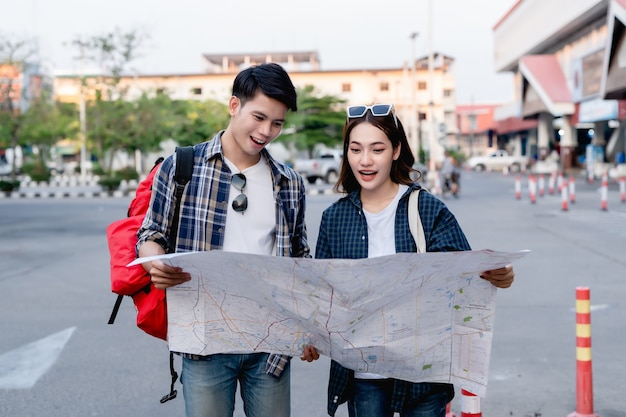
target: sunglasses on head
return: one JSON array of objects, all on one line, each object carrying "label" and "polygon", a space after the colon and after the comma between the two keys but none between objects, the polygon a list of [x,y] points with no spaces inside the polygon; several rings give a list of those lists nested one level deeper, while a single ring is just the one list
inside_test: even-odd
[{"label": "sunglasses on head", "polygon": [[232,176],[231,182],[232,186],[236,188],[241,193],[237,196],[236,196],[232,203],[232,207],[235,212],[244,213],[248,206],[248,201],[247,197],[244,192],[246,184],[246,178],[244,174],[240,173],[237,173]]},{"label": "sunglasses on head", "polygon": [[398,123],[393,104],[376,104],[369,106],[365,105],[361,105],[349,106],[347,109],[347,115],[348,119],[359,118],[365,116],[368,110],[370,111],[373,116],[380,117],[388,116],[390,113],[393,115],[396,126],[398,128]]}]

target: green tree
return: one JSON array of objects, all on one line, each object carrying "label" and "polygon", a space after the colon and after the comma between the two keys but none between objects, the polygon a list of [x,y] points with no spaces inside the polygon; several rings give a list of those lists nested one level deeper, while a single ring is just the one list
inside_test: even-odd
[{"label": "green tree", "polygon": [[220,129],[224,129],[227,125],[230,118],[227,105],[214,100],[207,100],[202,102],[193,100],[187,101],[177,101],[173,103],[174,121],[172,136],[181,146],[191,145],[211,139]]},{"label": "green tree", "polygon": [[81,73],[82,98],[88,93],[95,98],[86,105],[86,125],[84,129],[85,139],[92,151],[100,161],[105,161],[105,155],[110,156],[106,165],[109,171],[112,165],[114,152],[121,150],[132,151],[136,146],[126,147],[133,139],[126,136],[132,129],[133,118],[128,116],[133,109],[127,101],[128,87],[121,84],[121,76],[130,69],[131,63],[139,57],[139,52],[143,43],[147,39],[146,35],[137,30],[125,32],[117,27],[113,32],[92,36],[79,36],[72,40],[71,44],[78,49],[81,66],[86,62],[97,65],[100,71],[100,75],[87,77]]},{"label": "green tree", "polygon": [[293,143],[297,149],[307,150],[311,155],[316,144],[323,144],[329,147],[341,146],[343,129],[346,119],[344,106],[346,100],[330,95],[320,95],[313,86],[308,86],[298,90],[298,112],[288,114],[285,126],[285,134],[278,138],[281,141]]},{"label": "green tree", "polygon": [[[20,91],[21,86],[15,84],[19,74],[23,74],[24,69],[28,65],[27,61],[33,57],[36,50],[36,46],[34,41],[29,39],[17,37],[0,33],[0,147],[7,147],[16,148],[18,144],[20,127],[22,122],[22,113],[20,108],[23,91]],[[15,165],[16,159],[13,157],[12,166],[12,176],[15,176],[16,169]]]}]

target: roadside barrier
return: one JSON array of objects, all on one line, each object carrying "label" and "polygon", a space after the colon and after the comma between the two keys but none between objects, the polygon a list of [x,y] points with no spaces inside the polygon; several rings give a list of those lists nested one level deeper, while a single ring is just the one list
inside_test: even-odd
[{"label": "roadside barrier", "polygon": [[608,197],[608,177],[607,173],[604,173],[602,177],[601,194],[601,210],[606,211],[608,210],[608,205],[607,201]]},{"label": "roadside barrier", "polygon": [[516,175],[515,180],[515,194],[517,200],[521,199],[521,180],[520,175]]},{"label": "roadside barrier", "polygon": [[462,388],[461,392],[462,396],[461,401],[461,406],[462,408],[461,413],[461,417],[482,417],[480,402],[480,398],[474,394]]},{"label": "roadside barrier", "polygon": [[540,197],[543,197],[545,192],[545,180],[544,175],[542,172],[540,175],[539,173],[538,188],[538,192]]},{"label": "roadside barrier", "polygon": [[529,188],[529,195],[530,201],[533,205],[536,201],[536,180],[534,175],[530,173],[528,186]]},{"label": "roadside barrier", "polygon": [[619,182],[620,198],[621,202],[626,202],[626,178],[625,176],[621,176],[619,180]]},{"label": "roadside barrier", "polygon": [[562,211],[567,211],[568,209],[568,192],[567,179],[563,179],[564,184],[560,187],[561,196],[562,204],[562,208],[561,206]]},{"label": "roadside barrier", "polygon": [[449,402],[446,407],[446,412],[445,417],[457,417],[455,413],[451,411],[451,402]]},{"label": "roadside barrier", "polygon": [[576,290],[576,393],[576,411],[568,415],[568,417],[598,417],[593,410],[593,391],[592,368],[591,339],[590,290],[588,287],[577,287]]},{"label": "roadside barrier", "polygon": [[548,193],[551,195],[555,194],[554,193],[556,179],[556,175],[554,171],[552,172],[551,172],[549,180]]},{"label": "roadside barrier", "polygon": [[575,177],[572,175],[570,175],[568,183],[569,187],[569,199],[570,203],[575,203]]}]

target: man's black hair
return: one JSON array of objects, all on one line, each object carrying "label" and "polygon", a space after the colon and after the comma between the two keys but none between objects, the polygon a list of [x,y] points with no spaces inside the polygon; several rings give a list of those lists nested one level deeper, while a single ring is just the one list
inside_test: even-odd
[{"label": "man's black hair", "polygon": [[279,65],[275,63],[267,63],[250,67],[240,72],[236,77],[233,84],[232,95],[238,97],[241,101],[243,105],[247,101],[253,99],[256,94],[260,91],[267,96],[280,102],[287,106],[287,108],[293,111],[297,111],[297,96],[295,88],[287,72]]}]

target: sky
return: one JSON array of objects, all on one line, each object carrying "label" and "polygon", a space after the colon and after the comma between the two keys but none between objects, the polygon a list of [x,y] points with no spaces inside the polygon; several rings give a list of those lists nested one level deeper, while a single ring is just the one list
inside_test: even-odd
[{"label": "sky", "polygon": [[[303,2],[296,0],[117,0],[98,1],[87,0],[0,0],[4,17],[0,30],[0,35],[20,39],[31,39],[37,44],[40,60],[53,72],[74,73],[78,72],[77,50],[70,45],[71,40],[110,33],[119,27],[123,32],[140,31],[148,37],[140,50],[141,57],[130,65],[138,74],[174,74],[202,72],[201,58],[203,54],[249,53],[297,51],[318,51],[322,70],[396,68],[404,66],[413,57],[427,56],[430,44],[433,50],[456,58],[457,104],[509,102],[513,95],[512,74],[495,74],[493,60],[493,27],[518,0],[320,0]],[[429,23],[429,4],[432,4],[432,28]],[[409,37],[414,32],[419,33],[413,43]]]}]

